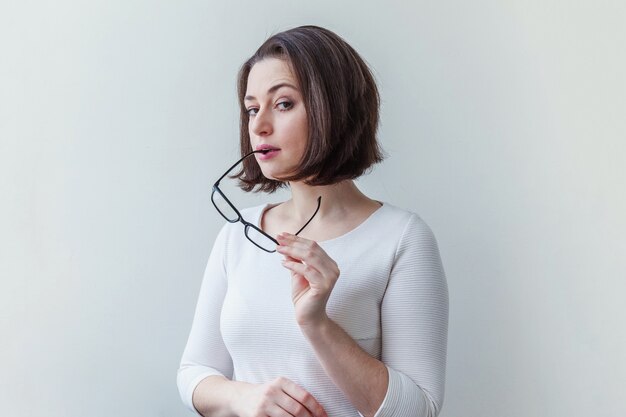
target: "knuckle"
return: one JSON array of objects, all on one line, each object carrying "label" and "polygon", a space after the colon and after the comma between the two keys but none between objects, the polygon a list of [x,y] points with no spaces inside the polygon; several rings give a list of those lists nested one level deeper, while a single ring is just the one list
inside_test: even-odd
[{"label": "knuckle", "polygon": [[305,416],[305,409],[303,405],[301,404],[297,404],[294,408],[293,410],[297,416]]},{"label": "knuckle", "polygon": [[277,391],[279,389],[274,383],[270,383],[263,386],[263,388],[261,391],[263,398],[266,399],[273,396]]},{"label": "knuckle", "polygon": [[302,395],[302,400],[303,402],[307,402],[311,400],[313,398],[311,394],[309,392],[305,391]]}]

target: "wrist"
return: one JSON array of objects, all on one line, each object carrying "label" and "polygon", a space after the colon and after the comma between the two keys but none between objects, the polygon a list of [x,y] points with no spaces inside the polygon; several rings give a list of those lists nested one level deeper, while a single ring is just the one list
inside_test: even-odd
[{"label": "wrist", "polygon": [[332,322],[332,321],[325,313],[319,317],[318,317],[313,320],[308,320],[305,322],[298,322],[299,326],[304,335],[310,338],[312,337],[316,337],[324,333],[329,326]]},{"label": "wrist", "polygon": [[238,416],[244,416],[244,410],[239,409],[245,405],[242,399],[253,386],[253,384],[239,381],[231,381],[227,397],[228,408],[229,408],[231,415]]},{"label": "wrist", "polygon": [[249,384],[237,381],[233,381],[221,375],[212,375],[202,380],[195,388],[192,397],[193,406],[201,416],[216,415],[234,417],[242,415],[239,409],[241,396],[245,394]]}]

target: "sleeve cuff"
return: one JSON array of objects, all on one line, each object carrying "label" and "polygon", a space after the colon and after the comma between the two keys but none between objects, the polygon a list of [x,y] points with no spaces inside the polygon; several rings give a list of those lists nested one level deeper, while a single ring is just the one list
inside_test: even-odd
[{"label": "sleeve cuff", "polygon": [[184,403],[188,409],[198,416],[203,417],[195,408],[193,404],[193,394],[196,388],[201,381],[206,378],[210,376],[217,375],[224,375],[216,371],[208,371],[197,375],[192,379],[191,379],[187,385],[187,388],[185,392],[181,392],[181,396]]},{"label": "sleeve cuff", "polygon": [[[430,406],[430,401],[424,392],[407,376],[387,366],[388,374],[388,386],[386,394],[381,405],[373,417],[395,417],[399,416],[406,417],[433,417],[436,415]],[[359,412],[359,417],[365,417]]]}]

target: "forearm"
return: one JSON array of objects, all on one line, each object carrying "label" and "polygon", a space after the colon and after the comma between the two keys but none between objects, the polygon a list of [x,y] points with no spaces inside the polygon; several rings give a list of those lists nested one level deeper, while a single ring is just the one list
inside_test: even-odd
[{"label": "forearm", "polygon": [[315,352],[318,359],[328,375],[358,411],[366,417],[372,417],[380,407],[386,395],[388,384],[388,374],[386,366],[366,352],[336,323],[328,318],[318,324],[311,326],[303,326],[302,331],[309,341]]},{"label": "forearm", "polygon": [[222,376],[209,376],[201,381],[194,390],[193,397],[193,405],[200,414],[206,417],[237,417],[239,415],[236,409],[236,402],[241,390],[247,387],[247,383],[232,381]]}]

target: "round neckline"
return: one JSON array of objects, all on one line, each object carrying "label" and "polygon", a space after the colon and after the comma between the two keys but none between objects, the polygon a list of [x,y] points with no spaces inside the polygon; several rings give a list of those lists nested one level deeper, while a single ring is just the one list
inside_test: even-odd
[{"label": "round neckline", "polygon": [[[359,224],[354,228],[343,234],[334,238],[321,241],[315,241],[319,244],[324,244],[336,241],[348,236],[356,232],[362,228],[381,212],[385,208],[389,205],[385,201],[374,200],[382,205],[373,212]],[[260,211],[256,219],[255,224],[258,228],[262,230],[260,225],[263,214],[270,208],[272,208],[283,203],[281,202],[279,203],[267,203],[262,206]]]}]

